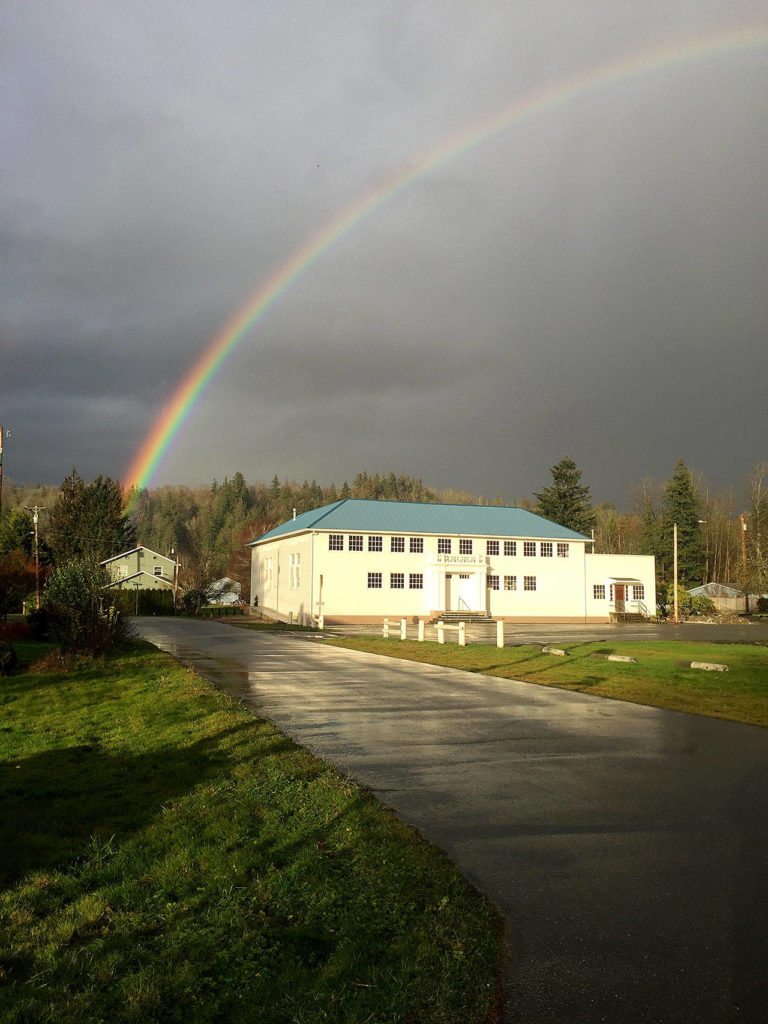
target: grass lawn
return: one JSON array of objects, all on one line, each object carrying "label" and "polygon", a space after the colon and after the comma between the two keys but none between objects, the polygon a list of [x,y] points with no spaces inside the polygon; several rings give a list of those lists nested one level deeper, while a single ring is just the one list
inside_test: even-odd
[{"label": "grass lawn", "polygon": [[[0,1017],[7,1024],[60,1022],[334,1022],[441,1022],[480,1024],[494,1008],[502,937],[496,913],[443,855],[366,793],[223,694],[148,645],[139,645],[129,653],[83,670],[30,672],[0,679]],[[27,667],[42,649],[17,643]]]},{"label": "grass lawn", "polygon": [[[462,648],[454,643],[403,641],[371,637],[333,638],[327,642],[339,646],[598,695],[668,709],[690,712],[768,727],[768,648],[749,645],[692,643],[665,641],[568,643],[556,645],[568,652],[568,656],[544,655],[536,645],[500,648],[474,643]],[[727,673],[696,670],[678,665],[682,661],[699,661],[729,665]],[[637,663],[613,663],[592,656],[614,654],[636,657]]]}]

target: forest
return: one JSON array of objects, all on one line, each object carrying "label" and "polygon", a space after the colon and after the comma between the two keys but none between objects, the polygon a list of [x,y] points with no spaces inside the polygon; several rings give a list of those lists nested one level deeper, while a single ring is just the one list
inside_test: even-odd
[{"label": "forest", "polygon": [[[105,559],[139,543],[163,554],[177,555],[181,564],[180,583],[187,590],[201,590],[224,575],[240,583],[245,596],[249,591],[250,554],[246,544],[296,514],[345,498],[474,504],[510,504],[501,500],[450,489],[436,489],[406,474],[359,472],[350,483],[322,485],[315,480],[299,483],[274,476],[270,482],[247,482],[241,472],[205,487],[163,486],[123,495],[119,482],[100,476],[88,484],[74,470],[59,487],[21,485],[5,480],[0,519],[0,560],[32,558],[33,528],[31,509],[39,508],[39,556],[43,567],[78,558]],[[656,555],[658,581],[668,581],[672,574],[672,526],[677,523],[679,580],[689,588],[711,580],[754,593],[768,592],[768,463],[756,464],[747,480],[723,493],[712,493],[705,481],[679,460],[666,481],[643,480],[631,488],[627,511],[620,511],[610,502],[595,505],[575,463],[567,456],[550,469],[551,485],[514,503],[593,537],[595,552]]]}]

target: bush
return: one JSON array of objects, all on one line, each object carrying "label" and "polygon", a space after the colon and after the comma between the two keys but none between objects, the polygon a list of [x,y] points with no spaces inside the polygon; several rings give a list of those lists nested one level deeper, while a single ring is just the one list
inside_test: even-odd
[{"label": "bush", "polygon": [[[175,612],[173,591],[165,589],[139,589],[138,594],[138,615],[171,615]],[[135,590],[113,588],[112,597],[115,605],[125,617],[136,614],[137,600],[137,594]]]},{"label": "bush", "polygon": [[59,645],[64,653],[84,653],[100,655],[126,641],[129,635],[126,624],[109,591],[104,589],[107,578],[100,566],[81,560],[59,566],[51,575],[44,592],[44,605],[48,615],[45,625],[50,639]]},{"label": "bush", "polygon": [[5,641],[0,641],[0,676],[7,675],[11,673],[18,665],[18,658],[15,650],[11,644]]},{"label": "bush", "polygon": [[756,605],[756,610],[758,614],[763,615],[768,615],[768,597],[763,596],[758,598]]}]

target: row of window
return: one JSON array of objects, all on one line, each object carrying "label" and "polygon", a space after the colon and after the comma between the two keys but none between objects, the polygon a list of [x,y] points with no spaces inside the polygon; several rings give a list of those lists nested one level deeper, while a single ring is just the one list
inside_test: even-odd
[{"label": "row of window", "polygon": [[[368,580],[368,589],[383,589],[383,572],[369,572],[367,576]],[[408,589],[422,590],[423,586],[423,573],[408,573]],[[390,573],[390,589],[405,589],[405,573]],[[533,576],[523,576],[523,590],[528,591],[537,591],[537,578]],[[517,591],[517,577],[512,575],[504,575],[504,591]],[[488,575],[487,584],[490,589],[499,591],[500,587],[500,575]]]},{"label": "row of window", "polygon": [[[632,594],[632,600],[637,601],[641,601],[645,599],[645,590],[644,585],[640,584],[631,586]],[[601,584],[597,584],[593,586],[593,598],[596,600],[604,600],[606,597],[606,586]],[[610,599],[612,602],[615,598],[615,592],[614,585],[610,584]],[[627,594],[628,596],[629,586],[627,586]]]},{"label": "row of window", "polygon": [[[382,589],[383,585],[383,574],[380,572],[368,572],[368,589]],[[408,573],[408,589],[421,590],[423,587],[423,573]],[[405,573],[390,573],[390,589],[405,589]]]},{"label": "row of window", "polygon": [[[523,543],[523,556],[534,557],[538,554],[542,557],[554,557],[555,550],[558,558],[569,558],[570,551],[568,542],[527,541]],[[364,551],[364,536],[360,534],[348,534],[347,539],[347,550],[352,551]],[[329,534],[329,551],[341,551],[345,549],[345,534]],[[371,552],[383,552],[383,535],[369,535],[367,539],[367,550]],[[458,554],[471,556],[474,552],[474,541],[470,538],[458,538]],[[453,554],[453,538],[437,538],[437,549],[439,554]],[[501,542],[497,540],[485,540],[485,554],[489,556],[499,556],[501,551]],[[424,537],[409,537],[409,553],[424,553]],[[390,539],[390,552],[405,552],[405,537],[393,536]],[[504,556],[517,556],[517,540],[504,540],[503,545]]]}]

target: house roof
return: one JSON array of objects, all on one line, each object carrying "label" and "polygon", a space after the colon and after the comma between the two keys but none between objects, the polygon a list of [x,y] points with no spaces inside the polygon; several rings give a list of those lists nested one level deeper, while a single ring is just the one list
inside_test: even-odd
[{"label": "house roof", "polygon": [[704,585],[693,588],[688,591],[692,596],[700,596],[726,598],[744,597],[744,592],[724,584],[711,582]]},{"label": "house roof", "polygon": [[557,540],[589,540],[585,536],[518,507],[399,502],[362,499],[343,499],[332,504],[306,512],[278,526],[249,543],[254,545],[283,536],[313,530],[345,532],[349,531],[456,536],[493,536],[517,538],[526,537]]},{"label": "house roof", "polygon": [[173,563],[174,559],[168,556],[163,555],[141,544],[137,544],[135,547],[119,554],[104,560],[99,564],[105,565],[111,562],[136,553],[140,551],[145,551],[157,557],[162,558]]},{"label": "house roof", "polygon": [[151,579],[170,587],[174,586],[173,582],[166,577],[161,576],[157,576],[144,570],[140,570],[132,574],[112,581],[105,585],[102,589],[108,589],[114,587],[118,587],[125,583],[138,579],[139,577],[146,576]]}]

